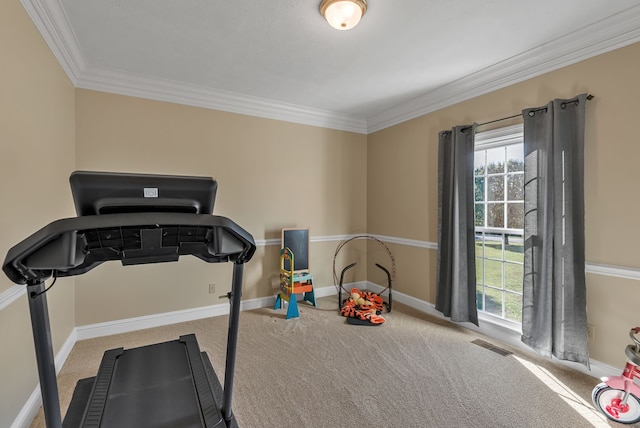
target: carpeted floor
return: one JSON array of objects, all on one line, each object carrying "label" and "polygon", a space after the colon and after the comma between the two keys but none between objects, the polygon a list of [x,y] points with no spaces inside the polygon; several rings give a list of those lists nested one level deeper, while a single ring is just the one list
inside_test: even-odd
[{"label": "carpeted floor", "polygon": [[[237,357],[233,409],[240,427],[509,427],[604,427],[618,425],[606,421],[591,405],[590,394],[598,380],[523,351],[395,303],[393,312],[384,315],[388,322],[378,327],[352,326],[338,315],[336,297],[319,299],[318,308],[301,305],[299,319],[285,320],[285,310],[275,311],[269,308],[242,312]],[[223,382],[227,327],[227,316],[77,342],[59,376],[62,412],[65,413],[77,380],[95,375],[104,350],[120,347],[129,348],[174,339],[183,334],[195,333],[202,350],[207,352],[219,378]],[[37,428],[44,426],[41,411],[31,426]]]}]

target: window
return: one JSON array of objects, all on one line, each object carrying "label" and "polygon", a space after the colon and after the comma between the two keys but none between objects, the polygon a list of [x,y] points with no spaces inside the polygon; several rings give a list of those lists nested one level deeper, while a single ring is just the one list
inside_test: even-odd
[{"label": "window", "polygon": [[522,312],[523,271],[524,175],[523,136],[522,125],[477,134],[475,140],[474,183],[474,196],[477,305],[479,311],[504,319],[520,323]]}]

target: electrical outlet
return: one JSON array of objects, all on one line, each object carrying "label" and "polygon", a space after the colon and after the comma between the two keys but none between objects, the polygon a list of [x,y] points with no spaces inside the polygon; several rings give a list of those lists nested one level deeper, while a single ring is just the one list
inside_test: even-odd
[{"label": "electrical outlet", "polygon": [[587,325],[588,333],[588,339],[591,340],[595,340],[595,327],[593,324],[589,324]]},{"label": "electrical outlet", "polygon": [[209,293],[211,294],[215,293],[216,289],[216,284],[214,283],[209,283]]}]

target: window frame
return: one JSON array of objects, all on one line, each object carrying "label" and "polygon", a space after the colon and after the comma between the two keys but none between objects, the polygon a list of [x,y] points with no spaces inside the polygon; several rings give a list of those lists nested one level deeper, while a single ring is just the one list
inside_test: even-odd
[{"label": "window frame", "polygon": [[[524,264],[506,259],[504,235],[518,235],[524,237],[523,229],[492,227],[479,227],[474,225],[474,232],[483,234],[482,246],[484,250],[485,233],[498,234],[503,236],[502,240],[501,259],[496,259],[492,257],[485,257],[485,254],[476,254],[476,258],[482,260],[482,281],[477,282],[482,286],[482,309],[478,309],[479,316],[488,318],[493,322],[497,322],[512,329],[521,330],[521,322],[506,317],[505,302],[505,293],[516,293],[506,287],[505,264]],[[475,137],[474,152],[507,146],[513,144],[522,144],[524,139],[523,123],[477,133]],[[499,261],[502,269],[501,288],[486,284],[485,273],[485,260],[492,260]],[[502,298],[501,315],[486,312],[485,287],[500,291]],[[484,212],[485,219],[484,223],[487,224],[487,185],[486,178],[491,175],[485,170],[484,176],[485,178],[483,203],[485,207]],[[505,187],[505,211],[507,206],[507,187]],[[507,181],[508,172],[505,164],[505,171],[502,173]],[[475,163],[474,165],[474,190],[475,188]],[[507,217],[505,217],[505,227],[507,224]],[[474,197],[474,212],[476,204]]]}]

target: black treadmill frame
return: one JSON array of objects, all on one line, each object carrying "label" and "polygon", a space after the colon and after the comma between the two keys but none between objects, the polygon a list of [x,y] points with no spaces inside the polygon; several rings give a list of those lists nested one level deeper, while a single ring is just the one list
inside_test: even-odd
[{"label": "black treadmill frame", "polygon": [[[228,295],[230,304],[223,399],[223,416],[228,426],[232,418],[232,398],[244,265],[255,253],[256,246],[252,236],[234,222],[224,217],[204,214],[153,212],[141,213],[137,212],[75,217],[55,221],[44,227],[10,249],[3,264],[3,271],[14,283],[26,285],[45,419],[48,428],[62,428],[62,422],[45,285],[44,280],[53,277],[63,277],[83,274],[106,261],[119,259],[124,265],[172,261],[177,261],[180,255],[192,255],[209,263],[234,262],[231,290]],[[102,231],[118,238],[102,246]]]}]

